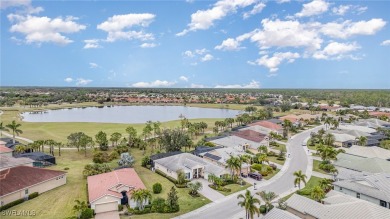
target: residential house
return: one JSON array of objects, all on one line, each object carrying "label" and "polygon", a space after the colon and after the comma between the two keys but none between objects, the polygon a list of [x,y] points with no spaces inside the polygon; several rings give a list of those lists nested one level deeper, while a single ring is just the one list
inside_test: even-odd
[{"label": "residential house", "polygon": [[245,139],[249,141],[256,142],[257,144],[254,149],[257,149],[258,146],[263,145],[269,146],[269,138],[267,135],[251,130],[239,130],[241,131],[233,132],[232,135]]},{"label": "residential house", "polygon": [[123,204],[129,204],[129,206],[133,208],[137,206],[137,203],[132,200],[131,196],[134,190],[146,188],[144,184],[136,172],[133,168],[123,168],[106,173],[90,176],[87,178],[88,190],[88,200],[92,210],[93,208],[96,214],[101,213],[114,211],[114,212],[118,210],[118,205]]},{"label": "residential house", "polygon": [[[341,179],[341,177],[340,173],[342,169],[348,169],[351,173],[351,171],[355,171],[355,174],[364,173],[389,173],[390,175],[390,162],[386,160],[377,157],[367,158],[359,156],[349,154],[345,153],[341,153],[337,155],[337,159],[333,163],[335,167],[339,170],[339,174],[337,175],[337,179]],[[351,175],[353,174],[348,174]]]},{"label": "residential house", "polygon": [[350,196],[352,196],[381,206],[390,209],[390,174],[386,173],[381,173],[377,174],[373,174],[364,176],[360,176],[349,179],[337,181],[333,183],[334,189],[336,191],[338,191]]},{"label": "residential house", "polygon": [[28,166],[32,167],[34,162],[32,159],[28,158],[16,158],[14,157],[1,154],[0,157],[0,171],[3,170],[19,166]]},{"label": "residential house", "polygon": [[[247,128],[267,135],[271,132],[274,132],[281,135],[283,134],[283,129],[282,125],[276,124],[272,122],[264,120],[263,121],[259,121],[248,125],[251,126]],[[250,129],[253,127],[255,129]]]},{"label": "residential house", "polygon": [[27,166],[19,166],[3,170],[0,171],[0,201],[2,206],[11,202],[28,197],[31,193],[37,192],[40,194],[58,187],[62,185],[66,184],[66,172],[62,171],[53,170],[38,168]]},{"label": "residential house", "polygon": [[335,141],[334,141],[333,145],[337,147],[349,147],[356,144],[356,138],[355,136],[343,133],[329,132],[333,134],[334,138]]},{"label": "residential house", "polygon": [[367,219],[365,218],[385,219],[390,218],[390,210],[369,202],[349,196],[339,192],[332,190],[326,194],[326,197],[322,201],[323,203],[318,202],[300,195],[294,194],[286,201],[287,205],[287,211],[301,218],[308,219],[331,219],[362,218]]},{"label": "residential house", "polygon": [[163,158],[154,160],[154,168],[161,171],[169,176],[173,177],[173,178],[177,179],[177,171],[184,171],[186,179],[190,179],[188,180],[199,178],[203,178],[208,179],[209,174],[213,174],[220,177],[221,176],[228,173],[226,168],[219,166],[192,154],[185,153],[178,154]]},{"label": "residential house", "polygon": [[29,153],[24,153],[15,155],[15,157],[20,158],[29,158],[33,160],[34,160],[34,165],[40,167],[44,166],[48,166],[56,164],[56,159],[54,156],[40,152],[33,152]]},{"label": "residential house", "polygon": [[369,119],[362,119],[354,123],[355,125],[362,126],[374,129],[378,128],[389,127],[390,127],[390,122],[388,122],[373,118]]},{"label": "residential house", "polygon": [[220,138],[219,138],[209,141],[215,144],[220,146],[236,148],[240,150],[245,151],[249,149],[249,148],[256,149],[260,146],[260,144],[254,141],[252,141],[233,135],[232,136],[228,136]]},{"label": "residential house", "polygon": [[390,150],[385,149],[375,146],[371,147],[367,147],[354,145],[349,148],[346,148],[344,149],[346,154],[354,155],[356,156],[368,158],[378,158],[390,161]]}]

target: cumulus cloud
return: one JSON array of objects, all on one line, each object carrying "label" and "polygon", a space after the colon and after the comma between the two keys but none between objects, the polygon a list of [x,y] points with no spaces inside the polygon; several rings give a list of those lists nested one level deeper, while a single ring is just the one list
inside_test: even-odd
[{"label": "cumulus cloud", "polygon": [[256,4],[251,11],[247,12],[246,11],[243,15],[243,18],[246,19],[253,15],[260,13],[266,6],[263,2],[259,2],[261,3]]},{"label": "cumulus cloud", "polygon": [[114,42],[118,40],[129,40],[136,39],[144,41],[147,40],[153,40],[154,38],[153,34],[149,33],[146,33],[142,30],[136,31],[138,30],[131,30],[131,28],[138,27],[144,28],[149,26],[154,20],[155,16],[154,14],[146,13],[140,14],[133,14],[115,15],[109,18],[102,23],[97,25],[97,29],[103,30],[108,33],[106,41],[110,42]]},{"label": "cumulus cloud", "polygon": [[192,51],[186,50],[188,51],[186,51],[182,54],[186,57],[194,57],[195,56]]},{"label": "cumulus cloud", "polygon": [[76,85],[79,86],[83,86],[88,84],[92,82],[92,81],[91,79],[77,78],[76,81]]},{"label": "cumulus cloud", "polygon": [[205,86],[201,84],[195,84],[193,83],[189,86],[192,88],[205,88]]},{"label": "cumulus cloud", "polygon": [[268,56],[270,55],[265,55],[253,62],[249,62],[249,64],[263,66],[269,69],[270,72],[274,72],[278,71],[278,66],[284,61],[288,61],[286,62],[291,63],[295,61],[295,59],[300,58],[300,56],[298,53],[286,52],[281,52],[279,53],[274,53],[272,57]]},{"label": "cumulus cloud", "polygon": [[142,48],[153,48],[157,46],[155,43],[144,43],[139,46]]},{"label": "cumulus cloud", "polygon": [[185,76],[180,76],[179,78],[180,80],[188,82],[189,78]]},{"label": "cumulus cloud", "polygon": [[235,88],[239,89],[240,88],[251,89],[260,88],[260,82],[254,80],[253,79],[250,83],[241,85],[240,84],[224,85],[216,85],[215,88]]},{"label": "cumulus cloud", "polygon": [[92,49],[101,48],[100,44],[99,46],[99,41],[101,40],[97,39],[86,39],[88,40],[84,40],[84,42],[85,44],[83,48],[86,49]]},{"label": "cumulus cloud", "polygon": [[221,44],[216,46],[215,49],[219,50],[228,51],[236,51],[241,49],[245,47],[240,47],[240,42],[238,40],[231,38],[227,38],[229,39],[224,40]]},{"label": "cumulus cloud", "polygon": [[346,14],[347,12],[351,12],[358,15],[363,13],[368,9],[367,7],[363,7],[358,5],[340,5],[336,7],[333,7],[332,9],[332,13],[336,15],[342,16]]},{"label": "cumulus cloud", "polygon": [[314,52],[313,58],[318,59],[340,59],[348,57],[352,57],[351,56],[347,56],[345,55],[353,51],[360,49],[360,47],[356,42],[350,43],[345,43],[331,42],[322,50],[315,53]]},{"label": "cumulus cloud", "polygon": [[177,83],[177,82],[172,81],[160,80],[155,80],[157,81],[149,82],[138,82],[131,85],[133,87],[141,88],[156,87],[168,87],[173,85]]},{"label": "cumulus cloud", "polygon": [[69,83],[73,82],[73,78],[69,77],[67,78],[65,78],[64,81],[68,83]]},{"label": "cumulus cloud", "polygon": [[19,33],[24,35],[24,42],[28,44],[37,43],[35,44],[48,43],[52,43],[64,45],[74,42],[63,34],[75,33],[80,31],[86,29],[86,25],[79,24],[76,22],[77,18],[70,16],[64,18],[60,17],[54,18],[33,16],[33,15],[10,14],[7,16],[9,20],[13,24],[10,29],[10,33]]},{"label": "cumulus cloud", "polygon": [[257,0],[220,0],[214,4],[212,8],[205,10],[199,10],[191,15],[191,22],[187,26],[189,27],[181,32],[176,34],[176,36],[182,36],[188,33],[188,32],[200,30],[204,30],[208,29],[213,26],[215,22],[222,19],[228,15],[232,13],[236,13],[237,9],[246,7],[257,3]]},{"label": "cumulus cloud", "polygon": [[337,23],[339,22],[330,22],[323,25],[322,26],[320,31],[325,35],[326,35],[333,38],[338,38],[345,39],[355,35],[374,35],[386,25],[386,21],[382,19],[378,18],[377,18],[372,19],[367,21],[363,21],[353,22],[351,20],[347,20],[343,22]]},{"label": "cumulus cloud", "polygon": [[96,68],[101,67],[97,64],[92,62],[90,62],[89,65],[90,68]]},{"label": "cumulus cloud", "polygon": [[327,11],[329,6],[329,3],[325,1],[321,0],[313,0],[312,2],[304,4],[302,10],[298,13],[294,14],[298,17],[307,17],[317,15],[319,15]]},{"label": "cumulus cloud", "polygon": [[384,46],[390,46],[390,40],[386,40],[382,42],[381,45]]},{"label": "cumulus cloud", "polygon": [[201,61],[204,62],[210,61],[214,59],[214,58],[211,54],[207,54],[201,58]]},{"label": "cumulus cloud", "polygon": [[25,6],[23,7],[30,6],[31,4],[31,0],[1,0],[0,3],[0,9],[4,9],[12,7],[20,7]]}]

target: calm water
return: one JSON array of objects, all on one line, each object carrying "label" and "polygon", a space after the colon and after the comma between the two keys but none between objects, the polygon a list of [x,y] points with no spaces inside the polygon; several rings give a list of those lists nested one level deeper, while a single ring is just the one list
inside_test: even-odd
[{"label": "calm water", "polygon": [[190,107],[178,106],[118,106],[106,107],[108,106],[101,108],[95,107],[49,110],[44,113],[31,113],[27,112],[22,114],[23,118],[23,121],[32,122],[87,122],[110,123],[144,123],[149,120],[162,122],[181,119],[178,117],[182,115],[189,119],[206,118],[223,118],[234,117],[239,114],[240,111],[236,110]]}]

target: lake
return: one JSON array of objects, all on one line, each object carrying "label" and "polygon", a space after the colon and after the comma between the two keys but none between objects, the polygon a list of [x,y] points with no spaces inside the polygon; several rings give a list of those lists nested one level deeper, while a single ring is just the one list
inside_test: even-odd
[{"label": "lake", "polygon": [[144,123],[148,121],[158,121],[163,122],[180,119],[180,115],[184,116],[189,119],[208,118],[227,118],[234,117],[242,111],[236,110],[191,107],[179,106],[106,106],[104,107],[97,107],[75,108],[66,109],[50,110],[40,113],[36,113],[26,112],[21,114],[23,117],[23,121],[28,122],[85,122],[108,123]]}]

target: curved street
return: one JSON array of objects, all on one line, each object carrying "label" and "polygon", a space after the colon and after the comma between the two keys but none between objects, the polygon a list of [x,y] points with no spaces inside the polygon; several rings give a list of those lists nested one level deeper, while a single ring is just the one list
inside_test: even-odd
[{"label": "curved street", "polygon": [[[311,131],[316,131],[322,127],[320,126],[300,133],[292,137],[287,143],[287,154],[291,155],[287,159],[285,164],[280,172],[270,180],[261,182],[257,185],[255,190],[253,185],[249,189],[253,195],[256,192],[265,190],[274,192],[280,196],[278,197],[284,197],[298,189],[294,185],[294,178],[293,174],[295,171],[302,170],[307,176],[309,180],[312,170],[312,161],[309,161],[309,157],[307,153],[307,148],[302,146],[302,144],[310,135]],[[238,206],[237,194],[245,193],[245,190],[228,196],[223,199],[218,200],[189,213],[176,217],[177,219],[192,218],[212,218],[216,219],[223,218],[241,218],[245,216],[243,209]]]}]

